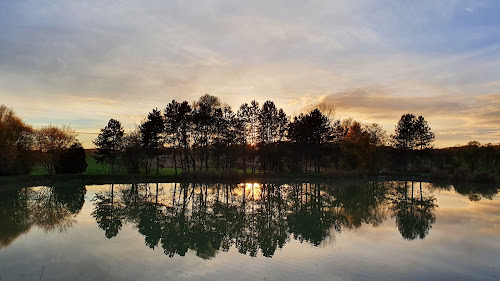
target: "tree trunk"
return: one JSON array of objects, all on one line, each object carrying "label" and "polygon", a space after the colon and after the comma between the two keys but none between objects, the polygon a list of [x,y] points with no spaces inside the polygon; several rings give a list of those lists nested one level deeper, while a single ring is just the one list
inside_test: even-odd
[{"label": "tree trunk", "polygon": [[156,175],[159,175],[159,155],[158,153],[160,152],[157,152],[156,159]]},{"label": "tree trunk", "polygon": [[189,171],[189,158],[188,151],[186,143],[184,146],[185,166],[187,171]]},{"label": "tree trunk", "polygon": [[196,164],[195,160],[194,151],[193,152],[189,154],[191,158],[193,169],[193,171],[196,171]]},{"label": "tree trunk", "polygon": [[205,171],[208,171],[208,143],[206,143],[205,146]]},{"label": "tree trunk", "polygon": [[245,152],[244,150],[242,155],[243,159],[243,171],[245,175],[246,173],[246,157]]},{"label": "tree trunk", "polygon": [[176,154],[176,150],[177,149],[173,148],[174,167],[175,175],[177,175],[177,161]]}]

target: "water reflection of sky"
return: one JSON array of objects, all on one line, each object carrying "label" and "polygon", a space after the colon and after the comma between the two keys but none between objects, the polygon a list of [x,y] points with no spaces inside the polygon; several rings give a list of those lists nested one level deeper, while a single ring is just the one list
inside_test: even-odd
[{"label": "water reflection of sky", "polygon": [[[0,249],[0,280],[43,280],[201,280],[257,280],[266,278],[272,280],[427,280],[497,280],[500,276],[500,270],[496,262],[500,259],[500,205],[499,196],[495,195],[492,200],[484,198],[476,202],[451,190],[429,190],[425,183],[423,194],[435,196],[437,205],[434,211],[436,218],[425,239],[404,240],[396,225],[396,219],[387,208],[380,208],[389,214],[386,219],[375,227],[371,224],[364,223],[357,227],[345,227],[339,232],[334,231],[317,247],[307,241],[298,241],[290,234],[283,248],[278,248],[271,258],[258,255],[254,257],[240,254],[234,245],[226,252],[219,249],[215,257],[206,260],[199,258],[192,249],[184,256],[176,255],[170,258],[164,254],[161,245],[152,250],[147,246],[135,223],[125,222],[117,235],[108,240],[92,216],[95,206],[92,201],[102,190],[109,190],[109,186],[87,186],[84,204],[71,227],[61,230],[44,231],[42,227],[34,226],[25,234],[21,235],[9,245]],[[173,184],[161,184],[166,202],[173,198],[169,192]],[[243,186],[239,185],[232,192],[237,195],[242,192]],[[252,185],[254,191],[263,192],[260,186]],[[246,184],[245,191],[248,200],[250,187]],[[415,196],[420,196],[419,187],[415,186]],[[156,186],[152,184],[151,189],[154,194]]]}]

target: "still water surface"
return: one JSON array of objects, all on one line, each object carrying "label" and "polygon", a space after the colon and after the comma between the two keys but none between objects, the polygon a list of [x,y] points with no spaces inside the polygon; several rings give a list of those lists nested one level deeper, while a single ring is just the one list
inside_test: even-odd
[{"label": "still water surface", "polygon": [[500,201],[497,188],[441,185],[417,182],[358,182],[283,184],[249,183],[233,184],[183,184],[175,183],[81,186],[34,187],[0,193],[0,280],[375,280],[500,280]]}]

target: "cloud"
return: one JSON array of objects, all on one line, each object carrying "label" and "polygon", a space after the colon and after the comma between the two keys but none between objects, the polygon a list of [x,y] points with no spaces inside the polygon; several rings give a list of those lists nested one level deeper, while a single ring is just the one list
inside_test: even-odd
[{"label": "cloud", "polygon": [[446,116],[451,114],[453,115],[458,111],[462,111],[467,110],[470,106],[464,102],[464,98],[449,96],[425,96],[421,97],[409,96],[398,96],[388,91],[390,90],[380,87],[368,87],[370,88],[354,89],[329,95],[323,98],[322,102],[327,103],[334,104],[338,110],[362,113],[367,117],[378,119],[393,119],[396,117],[408,112],[414,112],[418,115],[438,114]]},{"label": "cloud", "polygon": [[395,125],[401,116],[406,113],[411,113],[424,116],[432,128],[437,134],[436,142],[439,146],[454,145],[457,140],[476,140],[489,142],[497,138],[499,130],[500,118],[500,95],[480,95],[475,97],[442,95],[432,96],[400,96],[396,95],[386,88],[377,86],[353,89],[328,95],[321,99],[320,104],[326,104],[335,106],[338,117],[345,117],[349,116],[364,121],[365,123],[378,122],[388,129]]},{"label": "cloud", "polygon": [[[155,107],[163,108],[171,99],[192,101],[206,93],[214,94],[234,107],[254,99],[260,102],[270,99],[289,114],[299,113],[302,107],[316,103],[326,96],[335,96],[338,113],[382,123],[390,130],[402,112],[412,110],[432,119],[435,128],[454,141],[463,142],[474,136],[456,135],[448,132],[475,131],[484,140],[498,132],[496,103],[479,98],[499,94],[498,69],[500,62],[500,33],[498,17],[493,11],[498,10],[498,3],[463,0],[403,2],[391,1],[376,2],[367,0],[341,1],[202,1],[195,4],[185,1],[85,1],[73,2],[54,0],[50,1],[0,1],[0,101],[13,107],[20,115],[37,124],[48,122],[72,123],[82,129],[98,130],[110,117],[131,115],[126,127],[132,130],[137,119]],[[475,13],[463,12],[470,7]]]},{"label": "cloud", "polygon": [[65,98],[73,99],[78,101],[81,102],[94,102],[108,104],[114,104],[118,102],[117,100],[113,99],[109,99],[97,97],[88,97],[70,96],[66,96]]}]

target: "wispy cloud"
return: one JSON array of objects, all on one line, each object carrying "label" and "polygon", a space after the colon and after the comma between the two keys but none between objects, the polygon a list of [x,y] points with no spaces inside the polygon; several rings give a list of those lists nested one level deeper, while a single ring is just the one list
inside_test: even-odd
[{"label": "wispy cloud", "polygon": [[[488,0],[404,1],[289,1],[166,1],[6,1],[0,2],[0,102],[13,107],[24,118],[41,124],[48,121],[74,124],[80,128],[99,129],[112,117],[123,117],[127,130],[133,129],[135,120],[155,107],[162,108],[173,99],[193,101],[203,94],[210,93],[217,95],[234,107],[254,99],[262,102],[270,98],[290,114],[298,113],[303,107],[335,95],[338,112],[385,124],[389,132],[402,112],[412,110],[433,119],[437,132],[468,131],[470,127],[477,126],[482,140],[494,141],[493,136],[498,129],[495,106],[497,102],[487,99],[499,94],[500,22],[496,13],[500,7],[500,3]],[[466,142],[472,136],[454,135],[453,142]]]},{"label": "wispy cloud", "polygon": [[354,89],[329,95],[321,99],[320,103],[335,105],[338,117],[353,117],[368,123],[375,122],[381,123],[390,131],[397,122],[400,116],[406,113],[411,113],[424,116],[434,130],[442,138],[437,138],[438,146],[453,145],[460,139],[467,140],[494,141],[498,135],[498,124],[500,124],[500,95],[459,96],[445,95],[421,96],[399,96],[380,86],[376,86],[360,89]]},{"label": "wispy cloud", "polygon": [[116,99],[109,99],[97,97],[89,97],[71,96],[65,96],[62,98],[67,98],[81,102],[92,102],[108,104],[114,104],[118,102]]}]

